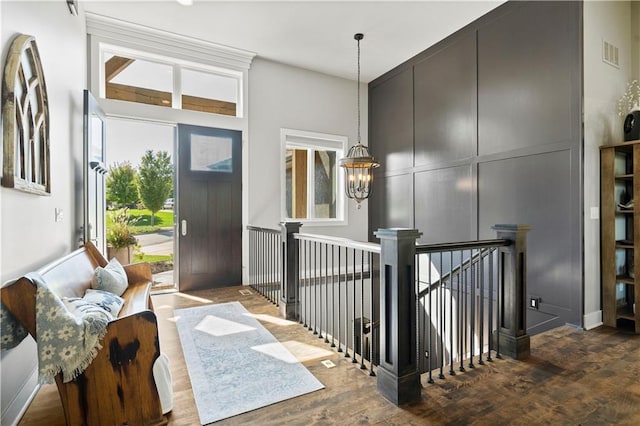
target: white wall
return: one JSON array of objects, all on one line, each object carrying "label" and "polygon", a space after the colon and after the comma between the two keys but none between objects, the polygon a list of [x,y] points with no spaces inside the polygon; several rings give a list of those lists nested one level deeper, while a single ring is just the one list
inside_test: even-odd
[{"label": "white wall", "polygon": [[640,80],[640,1],[631,1],[631,23],[632,39],[631,43],[632,75],[633,79]]},{"label": "white wall", "polygon": [[[86,77],[85,27],[83,16],[71,16],[65,2],[59,1],[24,2],[0,1],[2,57],[3,69],[10,42],[17,33],[25,33],[35,36],[42,62],[48,93],[50,116],[51,172],[51,197],[33,195],[7,188],[0,188],[0,237],[2,249],[0,253],[0,281],[4,283],[69,252],[76,247],[80,219],[76,214],[76,206],[81,203],[82,172],[80,167],[82,155],[82,91],[85,87]],[[14,423],[34,389],[37,361],[34,341],[28,337],[20,346],[1,355],[0,370],[2,374],[1,387],[2,425]],[[54,208],[61,208],[64,213],[63,221],[55,223],[54,218]]]},{"label": "white wall", "polygon": [[[624,118],[617,115],[617,101],[624,92],[627,84],[632,78],[631,63],[631,3],[627,2],[583,2],[584,29],[584,219],[584,327],[589,329],[602,324],[600,280],[600,220],[591,218],[591,207],[600,208],[600,187],[599,146],[623,141],[622,124]],[[615,68],[602,61],[602,39],[609,41],[619,47],[620,68]]]},{"label": "white wall", "polygon": [[[280,129],[284,128],[347,136],[351,147],[357,139],[357,123],[356,82],[256,58],[249,72],[249,150],[248,166],[249,176],[249,224],[276,229],[282,219],[280,215],[282,189],[280,185]],[[328,235],[336,235],[362,241],[367,241],[367,203],[358,211],[354,202],[348,201],[348,225],[327,227],[304,225],[301,232]],[[362,84],[361,91],[362,142],[367,145],[367,88]]]}]

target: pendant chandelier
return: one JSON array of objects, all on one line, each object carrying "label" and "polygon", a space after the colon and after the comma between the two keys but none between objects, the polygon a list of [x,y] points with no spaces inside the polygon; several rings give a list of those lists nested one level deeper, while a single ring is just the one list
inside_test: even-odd
[{"label": "pendant chandelier", "polygon": [[358,120],[357,139],[357,144],[350,148],[345,158],[339,160],[339,165],[345,169],[345,192],[348,198],[355,200],[359,210],[362,201],[368,198],[371,192],[371,185],[373,181],[373,169],[381,165],[370,154],[368,148],[361,144],[360,119],[360,43],[364,36],[360,33],[356,33],[353,38],[357,41],[357,116]]}]

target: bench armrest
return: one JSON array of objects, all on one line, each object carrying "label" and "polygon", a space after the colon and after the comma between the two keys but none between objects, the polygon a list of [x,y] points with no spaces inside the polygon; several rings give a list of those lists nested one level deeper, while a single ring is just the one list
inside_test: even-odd
[{"label": "bench armrest", "polygon": [[[147,310],[119,318],[109,323],[107,333],[103,341],[103,348],[88,368],[72,382],[57,384],[66,409],[67,424],[87,424],[104,425],[127,424],[135,425],[142,424],[160,424],[166,422],[163,416],[153,372],[153,365],[160,354],[156,316],[152,311]],[[100,410],[87,410],[88,407],[100,407]],[[55,380],[59,382],[62,378],[58,375]],[[105,418],[106,413],[110,413],[111,418]]]},{"label": "bench armrest", "polygon": [[125,271],[127,275],[128,282],[130,285],[134,283],[145,282],[152,282],[152,274],[150,264],[146,262],[139,263],[131,264],[127,265],[123,265]]}]

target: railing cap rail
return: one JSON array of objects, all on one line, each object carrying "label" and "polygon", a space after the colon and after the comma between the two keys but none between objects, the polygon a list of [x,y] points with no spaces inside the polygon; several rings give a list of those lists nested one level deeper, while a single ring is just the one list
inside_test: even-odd
[{"label": "railing cap rail", "polygon": [[311,234],[297,233],[293,236],[299,240],[303,240],[324,243],[337,245],[343,247],[351,248],[379,254],[381,250],[380,244],[374,243],[356,241],[345,238],[330,236]]},{"label": "railing cap rail", "polygon": [[247,230],[253,231],[266,232],[264,233],[276,234],[280,235],[281,234],[281,230],[277,229],[273,229],[260,227],[251,225],[247,225]]},{"label": "railing cap rail", "polygon": [[510,240],[502,239],[493,239],[489,240],[484,240],[448,243],[428,244],[416,245],[416,253],[429,253],[449,251],[464,250],[476,249],[494,247],[508,246],[512,243]]}]

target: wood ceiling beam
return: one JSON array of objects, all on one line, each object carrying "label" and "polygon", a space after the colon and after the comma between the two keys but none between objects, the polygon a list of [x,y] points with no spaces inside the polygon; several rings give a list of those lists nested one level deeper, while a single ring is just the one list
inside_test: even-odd
[{"label": "wood ceiling beam", "polygon": [[235,103],[216,100],[186,95],[182,95],[182,110],[190,110],[206,112],[232,116],[236,116],[236,105]]},{"label": "wood ceiling beam", "polygon": [[108,83],[132,63],[136,60],[134,59],[118,56],[114,56],[105,62],[105,78]]},{"label": "wood ceiling beam", "polygon": [[[172,93],[108,82],[106,85],[106,98],[168,107],[172,107]],[[192,96],[182,95],[182,109],[234,116],[236,115],[236,104],[234,103]]]},{"label": "wood ceiling beam", "polygon": [[145,104],[164,106],[171,107],[172,96],[170,92],[165,92],[149,89],[113,83],[108,82],[106,85],[106,98],[133,102]]}]

